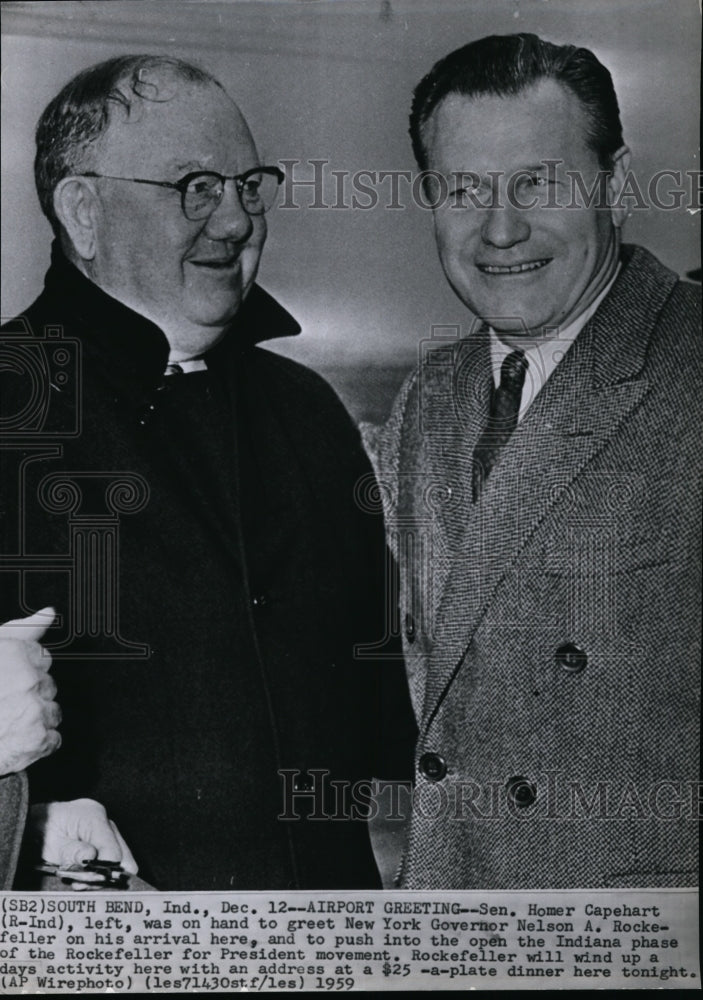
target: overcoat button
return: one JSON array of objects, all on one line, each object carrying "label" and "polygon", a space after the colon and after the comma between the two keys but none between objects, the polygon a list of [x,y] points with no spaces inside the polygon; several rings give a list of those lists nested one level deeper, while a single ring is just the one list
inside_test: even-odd
[{"label": "overcoat button", "polygon": [[447,772],[447,765],[445,760],[441,755],[431,752],[422,755],[419,761],[419,768],[421,773],[430,780],[438,781],[444,778]]},{"label": "overcoat button", "polygon": [[557,664],[565,671],[571,673],[578,673],[584,670],[588,661],[587,653],[583,650],[573,643],[569,642],[558,647],[555,654]]},{"label": "overcoat button", "polygon": [[413,616],[408,612],[405,616],[405,635],[408,642],[413,643],[416,635],[416,628]]},{"label": "overcoat button", "polygon": [[522,808],[532,805],[536,799],[537,795],[537,789],[535,784],[531,782],[526,778],[521,776],[516,776],[509,779],[506,783],[507,792],[509,801],[516,806]]}]

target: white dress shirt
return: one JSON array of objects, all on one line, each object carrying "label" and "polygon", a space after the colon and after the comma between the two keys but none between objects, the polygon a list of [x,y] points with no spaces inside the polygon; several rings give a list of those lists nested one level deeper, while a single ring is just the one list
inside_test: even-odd
[{"label": "white dress shirt", "polygon": [[170,367],[175,364],[178,365],[182,373],[189,373],[195,371],[207,370],[207,364],[204,358],[196,358],[177,360],[172,359],[169,355],[169,361],[164,375],[170,375],[176,373],[179,369]]},{"label": "white dress shirt", "polygon": [[[525,338],[524,353],[529,365],[523,387],[518,418],[519,423],[548,379],[610,290],[620,270],[619,264],[612,279],[597,297],[572,323],[549,338]],[[493,329],[489,327],[492,370],[496,389],[500,383],[501,366],[505,358],[517,348],[503,343]]]}]

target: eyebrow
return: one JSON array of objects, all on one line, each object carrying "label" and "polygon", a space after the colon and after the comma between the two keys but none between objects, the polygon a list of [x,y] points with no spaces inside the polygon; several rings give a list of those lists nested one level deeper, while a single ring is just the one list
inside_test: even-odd
[{"label": "eyebrow", "polygon": [[[554,170],[554,161],[550,160],[548,163],[542,162],[536,164],[520,166],[511,171],[510,174],[527,173],[536,173],[542,171]],[[447,176],[454,177],[458,177],[470,175],[479,177],[481,180],[488,179],[489,175],[495,173],[495,171],[480,173],[476,170],[471,168],[460,170],[449,171]],[[499,175],[507,171],[498,171]]]},{"label": "eyebrow", "polygon": [[517,169],[515,173],[519,171],[531,172],[548,171],[549,169],[554,170],[554,161],[550,159],[549,163],[541,162],[537,164],[524,166]]},{"label": "eyebrow", "polygon": [[[172,161],[166,165],[166,170],[171,171],[178,172],[181,176],[188,173],[202,172],[203,173],[216,173],[221,175],[219,171],[215,171],[211,166],[203,166],[201,162],[197,161],[190,161],[182,163]],[[239,171],[239,174],[247,173],[252,170],[260,169],[261,163],[257,163],[245,170]]]},{"label": "eyebrow", "polygon": [[199,161],[194,161],[181,162],[171,161],[167,164],[166,169],[182,172],[186,172],[201,171],[205,172],[209,169],[203,166]]}]

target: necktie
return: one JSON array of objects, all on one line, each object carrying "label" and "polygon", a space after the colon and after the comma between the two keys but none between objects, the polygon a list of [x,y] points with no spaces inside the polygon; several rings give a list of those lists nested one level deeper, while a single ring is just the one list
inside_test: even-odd
[{"label": "necktie", "polygon": [[489,417],[474,450],[472,475],[473,501],[477,501],[483,486],[497,460],[502,449],[509,439],[517,424],[521,398],[528,362],[522,351],[513,351],[503,360],[500,384],[496,390],[492,385],[492,390]]}]

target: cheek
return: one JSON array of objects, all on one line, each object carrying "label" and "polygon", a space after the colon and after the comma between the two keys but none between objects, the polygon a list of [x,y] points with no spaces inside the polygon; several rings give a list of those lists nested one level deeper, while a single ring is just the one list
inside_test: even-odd
[{"label": "cheek", "polygon": [[554,230],[556,238],[568,249],[569,256],[579,264],[598,254],[603,238],[603,229],[600,219],[594,213],[563,209],[558,215],[558,229]]},{"label": "cheek", "polygon": [[265,224],[259,229],[255,229],[241,255],[242,279],[246,282],[253,280],[258,270],[260,259],[267,233]]},{"label": "cheek", "polygon": [[267,223],[264,216],[254,216],[253,221],[254,227],[248,245],[255,254],[260,254],[262,250],[267,237]]},{"label": "cheek", "polygon": [[163,273],[173,272],[182,266],[182,260],[197,239],[201,229],[181,217],[180,208],[176,210],[173,205],[160,203],[155,205],[149,202],[132,208],[128,213],[123,213],[115,232],[121,246],[126,249],[123,254],[140,268]]},{"label": "cheek", "polygon": [[158,252],[155,246],[144,246],[142,253],[133,257],[131,266],[134,280],[149,291],[152,296],[159,297],[173,295],[186,280],[181,261],[180,255],[172,253]]},{"label": "cheek", "polygon": [[447,264],[455,264],[460,256],[466,240],[466,232],[464,228],[456,225],[451,225],[446,220],[440,225],[435,224],[435,236],[437,247],[441,260]]}]

